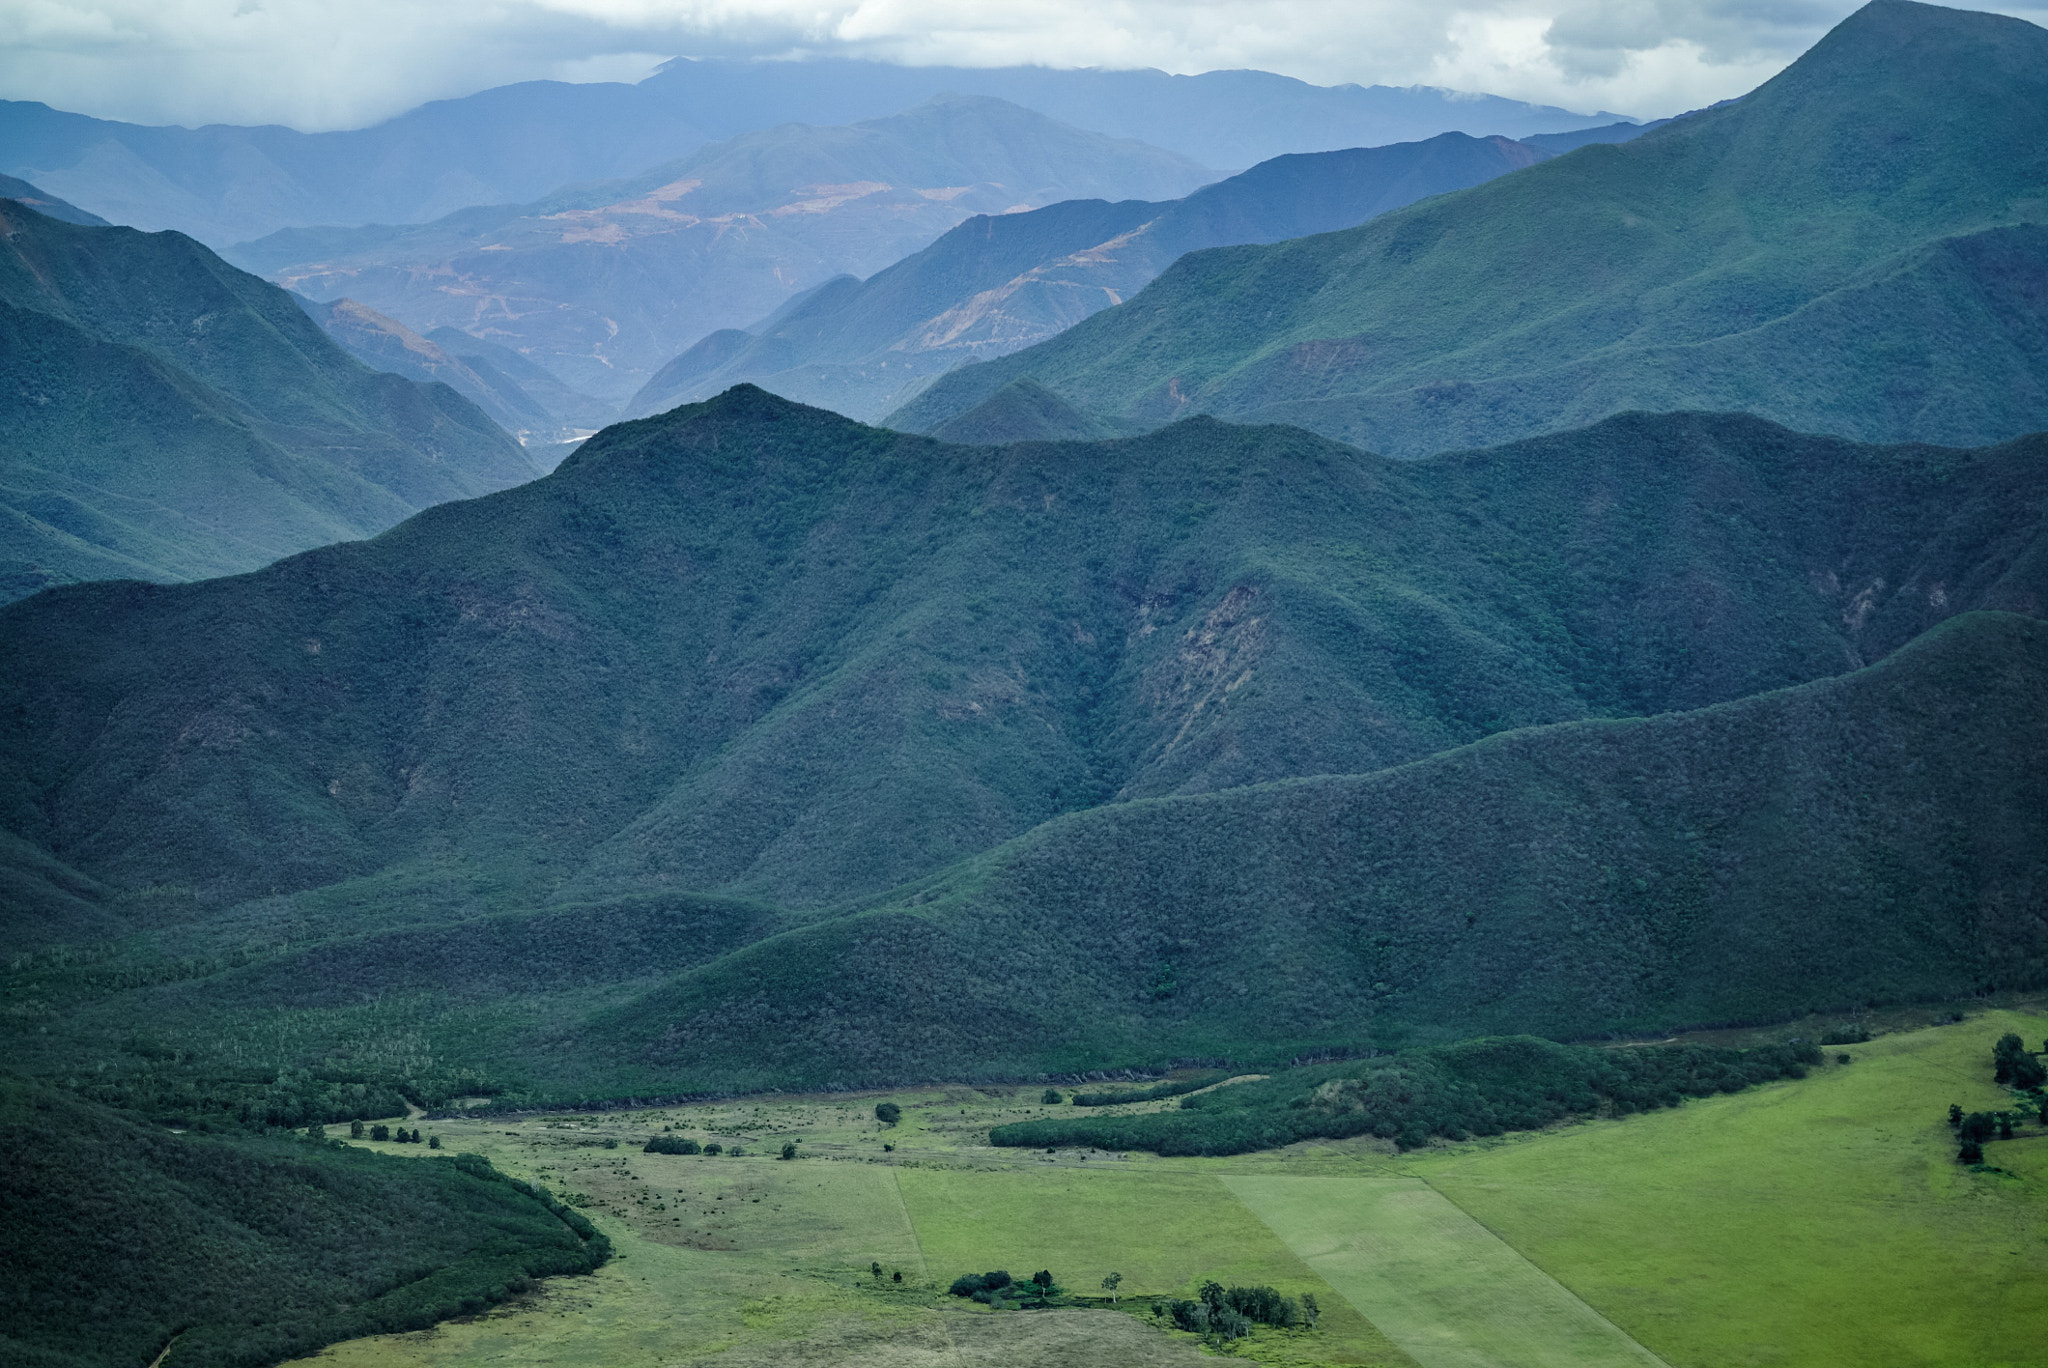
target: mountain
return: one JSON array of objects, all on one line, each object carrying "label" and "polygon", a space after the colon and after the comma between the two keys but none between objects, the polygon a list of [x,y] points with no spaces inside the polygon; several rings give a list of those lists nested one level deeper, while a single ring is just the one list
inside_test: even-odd
[{"label": "mountain", "polygon": [[48,217],[71,223],[92,226],[109,226],[105,220],[84,211],[64,201],[48,195],[32,184],[9,176],[0,176],[0,199],[12,200]]},{"label": "mountain", "polygon": [[1207,247],[1278,240],[1345,228],[1423,197],[1471,186],[1550,155],[1509,139],[1446,133],[1424,142],[1279,157],[1171,203],[1078,201],[1022,213],[971,218],[926,248],[863,282],[833,281],[785,307],[744,342],[716,333],[658,371],[624,411],[634,417],[710,396],[742,380],[870,422],[897,407],[935,376],[971,360],[1003,355],[1044,339],[1138,291],[1183,252]]},{"label": "mountain", "polygon": [[183,1134],[55,1087],[0,1075],[0,1151],[10,1180],[0,1192],[0,1221],[34,1238],[8,1241],[0,1260],[7,1282],[0,1351],[11,1364],[59,1368],[135,1363],[214,1368],[279,1362],[348,1337],[422,1329],[525,1290],[536,1275],[590,1271],[609,1255],[609,1243],[584,1219],[472,1155],[416,1160],[297,1137]]},{"label": "mountain", "polygon": [[[1356,1042],[1375,982],[1398,986],[1407,1029],[1604,1029],[1782,1008],[1785,995],[1914,991],[1963,976],[1979,949],[1915,950],[1963,904],[1984,921],[1983,964],[2032,965],[2026,881],[2038,855],[2038,648],[2048,589],[2048,437],[1979,450],[1860,446],[1730,415],[1628,415],[1582,431],[1415,463],[1371,456],[1299,431],[1192,420],[1140,439],[964,448],[871,428],[741,387],[710,403],[605,430],[538,482],[428,511],[385,534],[203,585],[76,585],[0,610],[0,804],[10,885],[40,899],[8,920],[9,950],[126,930],[113,958],[30,968],[10,992],[72,1007],[9,1039],[26,1066],[57,1067],[141,1015],[172,1039],[337,1041],[351,1003],[398,1000],[435,1055],[541,1091],[714,1086],[707,1049],[726,1049],[721,1087],[977,1069],[1211,1052],[1199,1040]],[[1205,987],[1141,1032],[1103,985],[1133,969],[1179,983],[1230,984],[1228,918],[1290,965],[1348,945],[1254,1032],[1235,988]],[[1492,984],[1474,941],[1415,930],[1452,906],[1554,951],[1524,991]],[[1778,945],[1798,925],[1871,926],[1800,943],[1841,966],[1832,977],[1695,975],[1686,966]],[[1164,930],[1207,890],[1235,890],[1181,949]],[[1886,659],[1950,617],[1999,609],[1910,658]],[[1308,926],[1314,887],[1355,915]],[[1584,985],[1611,967],[1636,986],[1589,998]],[[1752,893],[1805,859],[1805,873],[1752,908]],[[1056,935],[1038,921],[1060,907],[1092,909]],[[1096,916],[1125,907],[1132,945]],[[948,1037],[947,1002],[980,1016]],[[1109,936],[1085,968],[1075,945]]]},{"label": "mountain", "polygon": [[524,445],[557,443],[587,436],[602,424],[610,406],[573,391],[516,353],[450,329],[437,329],[435,339],[424,338],[402,324],[347,298],[323,303],[293,295],[308,315],[348,352],[369,367],[425,383],[444,383],[464,396]]},{"label": "mountain", "polygon": [[430,504],[504,488],[539,473],[518,447],[470,403],[448,389],[370,372],[341,351],[281,290],[233,268],[183,235],[71,224],[0,201],[0,387],[7,419],[0,445],[0,595],[15,598],[52,583],[113,577],[184,579],[246,571],[306,547],[373,534]]},{"label": "mountain", "polygon": [[945,96],[904,114],[844,127],[789,125],[716,144],[628,180],[577,189],[528,206],[468,211],[416,228],[288,230],[232,251],[233,259],[316,299],[345,294],[420,331],[446,326],[481,334],[522,354],[575,388],[617,403],[632,395],[660,363],[714,330],[759,319],[799,290],[846,271],[867,275],[923,246],[965,217],[1096,195],[1172,196],[1212,179],[1210,173],[1174,153],[1061,125],[1017,106],[981,97]]},{"label": "mountain", "polygon": [[528,82],[428,104],[366,129],[308,134],[277,126],[147,127],[61,112],[33,102],[0,102],[0,171],[28,178],[124,223],[146,228],[176,228],[220,248],[297,225],[425,222],[470,206],[527,203],[571,183],[625,176],[719,140],[792,122],[835,126],[883,117],[956,90],[1006,99],[1069,124],[1172,149],[1205,166],[1239,168],[1284,153],[1413,140],[1450,129],[1513,136],[1580,128],[1613,118],[1428,87],[1318,87],[1270,73],[1243,70],[1174,77],[1158,71],[913,67],[847,60],[769,61],[678,59],[639,84]]},{"label": "mountain", "polygon": [[1035,348],[942,379],[890,420],[915,431],[934,427],[1021,376],[1100,418],[1147,427],[1190,413],[1293,423],[1390,454],[1415,455],[1563,428],[1626,409],[1739,409],[1796,426],[1864,439],[1979,444],[2048,425],[2048,89],[2036,77],[2048,59],[2048,32],[2021,20],[1880,0],[1852,15],[1786,71],[1739,101],[1687,116],[1621,145],[1594,145],[1478,187],[1414,205],[1342,234],[1190,255],[1136,297]]}]

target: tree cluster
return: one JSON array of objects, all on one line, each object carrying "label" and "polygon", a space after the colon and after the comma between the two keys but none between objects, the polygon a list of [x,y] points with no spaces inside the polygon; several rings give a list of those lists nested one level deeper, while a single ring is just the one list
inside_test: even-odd
[{"label": "tree cluster", "polygon": [[643,1148],[644,1153],[678,1155],[697,1155],[705,1148],[697,1141],[687,1137],[668,1135],[656,1135],[651,1137]]},{"label": "tree cluster", "polygon": [[1145,1149],[1168,1155],[1229,1154],[1277,1147],[1307,1138],[1373,1135],[1412,1149],[1438,1136],[1454,1140],[1544,1126],[1574,1115],[1620,1114],[1678,1105],[1686,1098],[1734,1091],[1775,1079],[1801,1076],[1823,1057],[1812,1044],[1767,1046],[1745,1051],[1686,1045],[1614,1050],[1561,1044],[1527,1036],[1509,1036],[1420,1049],[1395,1056],[1290,1069],[1266,1079],[1187,1096],[1176,1111],[1135,1115],[1090,1115],[1012,1123],[991,1130],[992,1144],[1023,1147],[1091,1146],[1104,1149]]},{"label": "tree cluster", "polygon": [[1300,1299],[1284,1296],[1272,1287],[1262,1285],[1249,1287],[1233,1286],[1226,1288],[1212,1280],[1204,1283],[1196,1299],[1180,1299],[1154,1304],[1154,1314],[1171,1320],[1177,1329],[1227,1340],[1247,1337],[1255,1323],[1286,1329],[1311,1329],[1319,1319],[1320,1311],[1313,1294],[1304,1294]]}]

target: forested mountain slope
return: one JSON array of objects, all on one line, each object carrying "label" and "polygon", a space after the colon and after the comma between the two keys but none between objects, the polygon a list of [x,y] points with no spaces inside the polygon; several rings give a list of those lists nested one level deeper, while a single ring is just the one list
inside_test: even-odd
[{"label": "forested mountain slope", "polygon": [[417,1161],[287,1135],[188,1134],[84,1100],[67,1090],[0,1074],[0,1156],[9,1179],[0,1189],[0,1220],[15,1236],[0,1251],[0,1357],[24,1368],[87,1368],[123,1364],[224,1368],[273,1363],[358,1335],[413,1330],[516,1296],[537,1275],[589,1271],[606,1258],[610,1246],[582,1217],[507,1181],[473,1155]]},{"label": "forested mountain slope", "polygon": [[971,218],[925,249],[863,281],[835,280],[787,307],[744,339],[717,333],[659,370],[626,408],[629,417],[708,397],[742,380],[869,422],[893,409],[934,376],[970,360],[1001,356],[1043,339],[1134,293],[1186,251],[1235,243],[1268,242],[1348,227],[1418,199],[1479,183],[1552,155],[1513,140],[1448,133],[1422,142],[1279,157],[1171,203],[1071,201],[1026,213]]},{"label": "forested mountain slope", "polygon": [[424,334],[446,325],[515,349],[577,389],[620,403],[641,387],[654,369],[713,330],[756,322],[796,293],[842,273],[870,274],[921,248],[966,217],[1082,197],[1170,199],[1213,179],[1214,173],[1163,149],[1077,129],[1000,100],[952,94],[900,114],[847,126],[786,125],[740,135],[622,180],[570,187],[536,203],[472,209],[414,227],[291,229],[230,250],[230,258],[317,300],[348,296]]},{"label": "forested mountain slope", "polygon": [[0,434],[0,596],[18,597],[49,583],[112,577],[182,579],[247,570],[307,547],[374,534],[427,505],[504,488],[538,473],[516,444],[470,403],[450,390],[373,372],[346,355],[281,290],[230,266],[187,237],[62,222],[11,202],[0,202],[0,362],[7,422]]},{"label": "forested mountain slope", "polygon": [[1297,424],[1392,455],[1417,455],[1581,424],[1622,409],[1740,409],[1795,426],[1873,441],[1990,442],[2048,425],[2048,91],[2048,31],[2020,20],[1891,0],[1874,0],[1773,80],[1739,101],[1677,120],[1624,144],[1587,147],[1514,176],[1395,212],[1354,230],[1267,246],[1222,249],[1185,258],[1140,295],[1033,349],[945,377],[889,421],[927,431],[1024,376],[1089,414],[1145,427],[1191,413]]},{"label": "forested mountain slope", "polygon": [[1520,1031],[1567,1039],[2032,986],[2048,973],[2048,625],[2009,614],[1973,614],[1944,625],[1867,671],[1692,712],[1519,731],[1388,771],[1112,806],[1062,819],[868,911],[802,928],[680,974],[673,983],[593,1017],[576,1032],[577,1059],[552,1080],[611,1075],[613,1087],[961,1076],[968,1061],[999,1075],[1190,1057],[1275,1058],[1340,1043],[1355,1048]]},{"label": "forested mountain slope", "polygon": [[545,479],[487,499],[437,507],[373,541],[324,548],[241,578],[188,586],[100,585],[58,590],[0,613],[0,824],[86,876],[121,887],[178,886],[205,902],[318,887],[451,858],[476,862],[516,898],[658,889],[723,891],[812,906],[875,892],[989,847],[1060,813],[1106,801],[1396,765],[1501,730],[1577,718],[1686,709],[1842,672],[1971,607],[2042,611],[2044,440],[1978,451],[1858,447],[1735,416],[1628,416],[1585,431],[1415,465],[1369,456],[1295,430],[1193,422],[1127,441],[975,449],[877,430],[742,387],[705,405],[606,430]]},{"label": "forested mountain slope", "polygon": [[818,917],[687,895],[644,895],[457,921],[369,910],[375,892],[260,903],[155,937],[158,951],[234,944],[204,960],[17,961],[9,985],[40,1020],[12,1024],[14,1058],[30,1068],[63,1069],[106,1056],[135,1019],[193,1051],[194,1062],[387,1058],[394,1035],[410,1043],[408,1089],[432,1099],[485,1087],[550,1100],[1028,1076],[1210,1057],[1253,1063],[1518,1030],[1565,1038],[1755,1020],[2037,985],[2048,970],[2048,709],[2048,626],[2013,614],[1975,613],[1945,623],[1866,670],[1695,711],[1513,731],[1398,768],[1103,806],[1055,820],[1006,845],[840,915]]}]

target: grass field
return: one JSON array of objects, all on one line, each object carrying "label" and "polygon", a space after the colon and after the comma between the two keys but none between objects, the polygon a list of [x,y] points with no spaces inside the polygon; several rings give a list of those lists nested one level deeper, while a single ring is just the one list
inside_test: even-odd
[{"label": "grass field", "polygon": [[1658,1368],[1659,1360],[1427,1184],[1404,1178],[1238,1176],[1225,1179],[1227,1187],[1328,1283],[1427,1368]]},{"label": "grass field", "polygon": [[[2048,1014],[1988,1011],[1963,1023],[1883,1035],[1809,1077],[1660,1112],[1399,1155],[1381,1141],[1324,1142],[1218,1160],[991,1149],[988,1126],[1047,1113],[1034,1088],[899,1092],[903,1123],[884,1129],[871,1116],[877,1096],[777,1097],[637,1112],[429,1121],[447,1148],[487,1153],[502,1169],[574,1196],[622,1252],[594,1277],[554,1279],[522,1301],[420,1334],[350,1342],[317,1357],[323,1368],[470,1368],[474,1365],[728,1365],[732,1368],[1114,1368],[1201,1363],[1207,1351],[1128,1312],[990,1313],[942,1294],[960,1272],[1049,1268],[1073,1292],[1094,1293],[1104,1272],[1122,1271],[1126,1295],[1189,1295],[1205,1277],[1315,1293],[1326,1315],[1314,1334],[1264,1332],[1236,1354],[1278,1368],[1331,1364],[1588,1368],[1665,1363],[1677,1368],[2016,1368],[2048,1359],[2048,1136],[1992,1143],[1988,1157],[2007,1174],[1958,1169],[1945,1109],[2002,1106],[1988,1068],[1990,1042],[2009,1029],[2034,1042],[2048,1035]],[[745,1148],[741,1156],[647,1156],[638,1147],[664,1128]],[[786,1139],[800,1142],[797,1163],[772,1158]]]},{"label": "grass field", "polygon": [[1943,1118],[1952,1101],[1970,1110],[2011,1105],[1990,1079],[1989,1046],[2008,1029],[2036,1044],[2048,1033],[2048,1016],[2004,1012],[1843,1048],[1854,1060],[1803,1080],[1689,1104],[1685,1108],[1416,1159],[1409,1168],[1675,1366],[1830,1365],[1837,1368],[1990,1367],[2048,1362],[2048,1139],[2038,1134],[1989,1146],[1988,1159],[2012,1175],[1974,1174],[1953,1163],[1955,1144]]}]

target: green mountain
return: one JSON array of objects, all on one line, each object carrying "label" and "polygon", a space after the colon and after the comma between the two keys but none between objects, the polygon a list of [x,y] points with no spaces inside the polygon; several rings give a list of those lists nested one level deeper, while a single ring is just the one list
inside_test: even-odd
[{"label": "green mountain", "polygon": [[620,404],[638,390],[656,367],[716,329],[757,321],[798,292],[843,273],[871,275],[971,216],[1094,196],[1169,198],[1214,178],[1189,159],[1145,144],[1085,132],[1000,100],[951,94],[897,115],[844,126],[784,125],[717,143],[628,179],[575,186],[533,204],[473,209],[415,227],[290,229],[230,250],[232,260],[318,300],[348,296],[425,334],[443,326],[471,332],[521,353],[574,388]]},{"label": "green mountain", "polygon": [[160,1363],[166,1368],[240,1368],[308,1354],[334,1341],[382,1332],[420,1330],[524,1291],[534,1276],[587,1271],[604,1261],[610,1246],[581,1216],[498,1174],[475,1156],[409,1160],[297,1137],[179,1134],[57,1088],[0,1075],[0,1155],[10,1179],[0,1190],[0,1222],[14,1235],[1,1250],[0,1357],[25,1368],[98,1368],[102,1365]]},{"label": "green mountain", "polygon": [[1552,155],[1505,138],[1447,133],[1423,142],[1278,157],[1171,203],[1078,201],[1032,211],[969,219],[928,247],[862,282],[843,277],[789,304],[743,341],[716,333],[657,371],[624,411],[638,417],[709,396],[744,381],[869,422],[901,404],[933,378],[966,362],[1003,355],[1042,340],[1135,293],[1186,251],[1245,242],[1267,242],[1345,228],[1424,197],[1474,185]]},{"label": "green mountain", "polygon": [[373,534],[428,505],[503,488],[538,473],[519,448],[470,403],[449,390],[371,372],[347,356],[277,288],[233,268],[179,234],[71,224],[0,201],[0,368],[8,422],[0,439],[0,596],[15,598],[52,583],[113,577],[186,579],[248,570],[307,547]]},{"label": "green mountain", "polygon": [[1851,16],[1786,71],[1739,101],[1679,119],[1623,144],[1588,146],[1514,176],[1412,206],[1341,234],[1191,255],[1136,297],[1033,349],[949,375],[889,419],[908,430],[929,430],[1025,377],[1089,414],[1145,428],[1191,413],[1295,424],[1394,455],[1418,455],[1578,425],[1621,410],[1742,410],[1797,427],[1875,441],[1991,442],[2048,425],[2048,321],[2040,285],[2048,260],[2048,32],[2018,19],[1879,0]]},{"label": "green mountain", "polygon": [[[1934,953],[1958,908],[2018,907],[2035,852],[2039,625],[1993,614],[1893,653],[1957,613],[2038,614],[2048,599],[2048,437],[1977,450],[1860,446],[1729,415],[1624,416],[1582,431],[1414,463],[1371,456],[1297,430],[1192,420],[1140,439],[966,448],[871,428],[741,387],[710,403],[605,430],[544,479],[227,581],[62,588],[0,612],[0,870],[30,904],[8,920],[9,950],[88,939],[108,958],[27,957],[10,991],[46,1006],[8,1026],[18,1058],[48,1067],[118,1042],[140,1013],[174,1039],[273,1040],[373,1051],[403,1022],[450,1060],[536,1090],[671,1090],[1224,1054],[1398,1030],[1579,1032],[1739,1016],[2034,972],[2025,915]],[[1232,943],[1303,987],[1245,998]]]}]

